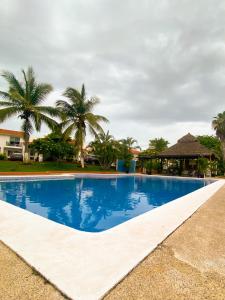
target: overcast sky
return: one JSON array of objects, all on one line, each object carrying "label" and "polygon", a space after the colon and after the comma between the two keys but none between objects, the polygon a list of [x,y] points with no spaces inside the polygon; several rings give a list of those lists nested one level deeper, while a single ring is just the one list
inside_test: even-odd
[{"label": "overcast sky", "polygon": [[[20,70],[30,65],[33,66],[39,80],[54,85],[54,91],[46,102],[53,105],[67,86],[78,88],[85,83],[88,94],[98,96],[102,102],[95,111],[108,117],[111,123],[103,127],[117,138],[131,136],[137,139],[140,145],[145,149],[150,138],[163,137],[172,143],[188,132],[195,134],[212,134],[211,123],[212,118],[225,109],[225,0],[219,0],[140,0],[44,0],[0,0],[0,69],[9,70],[20,76]],[[1,128],[20,129],[20,121],[14,118],[0,125]],[[0,89],[6,89],[4,79],[0,78]],[[38,135],[48,133],[44,126]]]}]

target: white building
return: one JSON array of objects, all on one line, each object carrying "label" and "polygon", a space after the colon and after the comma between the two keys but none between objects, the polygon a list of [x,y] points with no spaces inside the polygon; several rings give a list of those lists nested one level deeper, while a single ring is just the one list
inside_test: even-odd
[{"label": "white building", "polygon": [[22,157],[24,150],[24,132],[22,131],[17,131],[4,129],[0,129],[0,153],[5,154],[7,158],[9,158],[13,156],[17,156],[17,157],[21,156]]}]

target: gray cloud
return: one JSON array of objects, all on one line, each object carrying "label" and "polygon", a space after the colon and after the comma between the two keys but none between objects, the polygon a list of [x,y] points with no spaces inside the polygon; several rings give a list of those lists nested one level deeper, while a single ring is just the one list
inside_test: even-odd
[{"label": "gray cloud", "polygon": [[[55,1],[21,0],[1,0],[0,23],[0,32],[1,40],[0,49],[1,69],[11,70],[19,75],[20,69],[29,65],[33,66],[40,80],[52,83],[57,91],[47,101],[54,104],[54,99],[67,86],[79,87],[84,81],[90,94],[99,96],[102,101],[96,112],[104,114],[111,120],[109,128],[117,136],[135,136],[142,145],[146,145],[149,137],[164,136],[174,141],[188,130],[197,134],[211,133],[210,124],[213,116],[224,110],[225,74],[225,23],[224,19],[225,5],[224,0],[202,0],[194,1],[186,0],[156,1],[144,0],[140,1],[128,0],[76,0]],[[11,120],[2,125],[18,128],[19,122]],[[6,88],[1,78],[0,86]],[[47,132],[45,127],[41,133]]]}]

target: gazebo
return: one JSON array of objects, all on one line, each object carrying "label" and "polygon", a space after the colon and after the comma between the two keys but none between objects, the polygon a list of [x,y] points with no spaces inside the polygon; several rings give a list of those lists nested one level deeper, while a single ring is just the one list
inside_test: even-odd
[{"label": "gazebo", "polygon": [[215,159],[215,156],[213,152],[204,146],[198,141],[196,137],[195,137],[189,133],[188,134],[179,139],[176,144],[163,151],[156,156],[161,159],[162,163],[166,163],[166,169],[168,169],[170,165],[174,162],[179,166],[179,173],[185,175],[194,175],[197,171],[197,159],[202,158],[206,158],[210,161]]},{"label": "gazebo", "polygon": [[215,156],[213,152],[201,144],[196,137],[188,133],[188,134],[179,139],[177,143],[153,157],[154,156],[143,157],[143,160],[150,159],[158,159],[161,164],[162,173],[166,174],[177,175],[196,176],[198,172],[198,158],[205,158],[210,161],[215,160]]}]

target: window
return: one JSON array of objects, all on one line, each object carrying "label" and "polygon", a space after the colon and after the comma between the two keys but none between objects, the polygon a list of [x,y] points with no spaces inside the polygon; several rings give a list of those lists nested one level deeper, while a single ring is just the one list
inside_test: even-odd
[{"label": "window", "polygon": [[20,141],[20,138],[18,137],[10,137],[10,145],[19,145]]}]

